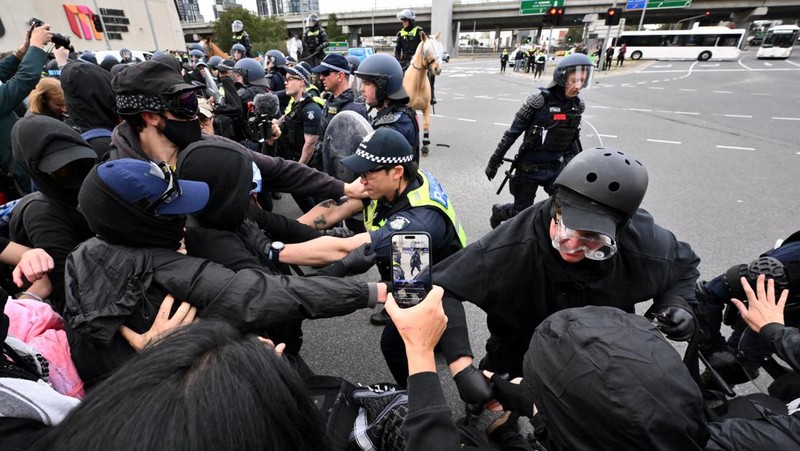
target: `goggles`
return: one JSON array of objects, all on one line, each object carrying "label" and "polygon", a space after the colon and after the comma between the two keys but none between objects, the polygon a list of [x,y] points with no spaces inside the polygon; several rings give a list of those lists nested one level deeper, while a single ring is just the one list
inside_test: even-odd
[{"label": "goggles", "polygon": [[190,90],[175,94],[162,96],[162,99],[168,111],[181,118],[188,119],[194,118],[198,113],[199,109],[197,97],[194,90]]},{"label": "goggles", "polygon": [[597,261],[605,260],[610,258],[616,253],[617,249],[613,239],[605,235],[591,232],[582,232],[573,230],[566,227],[562,221],[556,221],[557,229],[555,236],[552,241],[553,247],[560,252],[569,254],[581,251],[585,253],[586,258]]},{"label": "goggles", "polygon": [[157,164],[151,161],[149,173],[164,180],[167,184],[165,191],[156,199],[151,202],[146,198],[141,200],[139,206],[143,207],[146,212],[157,214],[157,210],[160,206],[170,203],[182,195],[182,191],[177,177],[170,167],[164,162]]}]

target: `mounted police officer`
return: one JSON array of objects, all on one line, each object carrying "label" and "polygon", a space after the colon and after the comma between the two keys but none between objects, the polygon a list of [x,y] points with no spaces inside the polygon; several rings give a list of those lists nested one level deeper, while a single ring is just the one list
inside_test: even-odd
[{"label": "mounted police officer", "polygon": [[244,57],[251,58],[251,45],[249,35],[244,29],[242,21],[238,20],[234,20],[231,26],[233,35],[232,36],[234,44],[239,44],[243,46],[244,50]]},{"label": "mounted police officer", "polygon": [[496,204],[492,207],[491,226],[495,229],[501,222],[513,217],[519,212],[532,205],[538,187],[542,186],[549,195],[555,192],[553,183],[567,163],[582,150],[579,138],[581,116],[585,109],[584,102],[578,96],[581,89],[590,86],[594,67],[590,59],[584,54],[576,53],[563,58],[558,64],[553,75],[553,81],[545,88],[540,88],[540,92],[529,95],[517,113],[511,126],[504,134],[485,170],[487,178],[491,180],[495,177],[506,153],[520,135],[524,134],[523,142],[510,171],[517,170],[509,179],[509,189],[514,198],[514,204]]},{"label": "mounted police officer", "polygon": [[397,131],[404,136],[412,148],[415,162],[419,162],[419,127],[415,112],[407,105],[409,97],[403,86],[403,71],[398,61],[387,54],[375,54],[366,58],[359,66],[355,74],[362,82],[361,92],[368,107],[377,109],[377,114],[370,124],[376,129],[383,127],[389,127]]},{"label": "mounted police officer", "polygon": [[242,44],[236,43],[232,45],[230,54],[232,59],[236,62],[242,59],[247,57],[247,50]]},{"label": "mounted police officer", "polygon": [[[416,25],[415,20],[415,14],[411,9],[406,9],[397,14],[397,18],[402,22],[403,27],[397,34],[395,53],[395,58],[400,62],[403,72],[407,69],[420,43],[422,42],[421,35],[424,31],[421,26]],[[431,104],[437,104],[434,93],[435,77],[432,71],[428,70],[428,75],[431,87]]]},{"label": "mounted police officer", "polygon": [[303,50],[304,56],[303,60],[307,61],[313,67],[318,65],[325,56],[325,50],[329,44],[327,35],[324,29],[320,26],[318,14],[312,12],[307,19],[307,28],[303,35]]}]

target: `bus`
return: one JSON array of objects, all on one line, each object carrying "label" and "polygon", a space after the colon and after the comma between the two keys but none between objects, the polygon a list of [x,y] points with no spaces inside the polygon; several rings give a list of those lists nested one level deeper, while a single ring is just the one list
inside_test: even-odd
[{"label": "bus", "polygon": [[800,27],[796,25],[781,25],[770,28],[767,32],[762,43],[757,52],[757,59],[768,58],[789,58],[792,52],[794,46],[800,35]]},{"label": "bus", "polygon": [[738,58],[745,38],[746,30],[742,29],[732,29],[724,27],[698,27],[690,30],[663,30],[628,32],[623,32],[613,45],[618,47],[623,43],[627,44],[627,54],[632,60],[647,59],[670,60],[692,60],[707,61],[711,59],[720,60],[734,60]]}]

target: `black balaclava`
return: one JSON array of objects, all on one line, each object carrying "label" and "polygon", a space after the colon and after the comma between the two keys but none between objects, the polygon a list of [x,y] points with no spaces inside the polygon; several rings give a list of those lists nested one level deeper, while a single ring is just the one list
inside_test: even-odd
[{"label": "black balaclava", "polygon": [[119,122],[119,118],[116,112],[116,96],[111,87],[111,76],[109,72],[94,64],[88,63],[72,63],[65,66],[61,74],[61,83],[70,117],[66,122],[82,132],[97,128],[112,130]]},{"label": "black balaclava", "polygon": [[180,246],[186,217],[182,215],[154,215],[120,197],[100,179],[95,166],[86,178],[78,196],[79,208],[85,217],[92,231],[102,239],[110,243],[132,247],[157,247],[177,250]]},{"label": "black balaclava", "polygon": [[178,178],[206,182],[209,186],[210,194],[208,203],[204,209],[193,215],[202,226],[220,230],[234,230],[242,224],[250,203],[250,192],[252,188],[252,159],[239,145],[213,140],[204,140],[190,145],[178,154],[177,171]]},{"label": "black balaclava", "polygon": [[165,123],[164,127],[159,129],[162,134],[170,141],[177,146],[179,150],[183,150],[191,144],[200,141],[202,137],[202,133],[199,118],[187,121],[169,119],[164,117]]}]

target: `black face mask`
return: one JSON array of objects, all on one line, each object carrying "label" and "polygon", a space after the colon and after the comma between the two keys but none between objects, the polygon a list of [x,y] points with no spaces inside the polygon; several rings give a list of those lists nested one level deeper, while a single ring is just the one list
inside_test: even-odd
[{"label": "black face mask", "polygon": [[181,150],[193,143],[201,140],[201,131],[200,122],[198,118],[188,121],[182,121],[165,118],[165,126],[160,130],[163,135]]}]

